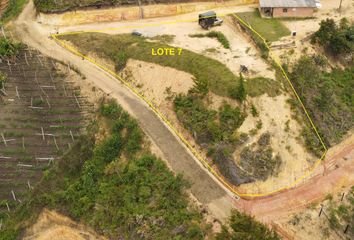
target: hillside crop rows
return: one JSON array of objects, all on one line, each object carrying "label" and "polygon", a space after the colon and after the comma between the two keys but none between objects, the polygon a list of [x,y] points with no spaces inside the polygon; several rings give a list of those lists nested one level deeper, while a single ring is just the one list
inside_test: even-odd
[{"label": "hillside crop rows", "polygon": [[[0,94],[0,210],[9,211],[16,202],[20,202],[25,192],[36,184],[42,176],[42,171],[57,160],[59,156],[70,148],[81,130],[82,124],[90,110],[91,105],[80,94],[80,89],[65,79],[66,75],[58,70],[58,64],[34,51],[28,49],[19,51],[19,54],[8,59],[2,59],[0,70],[6,77],[5,85]],[[67,66],[69,72],[71,68]]]}]

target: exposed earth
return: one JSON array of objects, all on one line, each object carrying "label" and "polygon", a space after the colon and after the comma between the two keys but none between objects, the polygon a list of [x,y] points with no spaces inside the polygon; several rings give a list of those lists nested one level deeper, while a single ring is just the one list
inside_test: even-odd
[{"label": "exposed earth", "polygon": [[[325,159],[309,176],[292,188],[264,197],[252,199],[237,199],[221,185],[195,158],[183,144],[144,102],[113,77],[90,63],[64,49],[48,36],[57,30],[51,26],[41,24],[37,22],[33,4],[31,0],[18,19],[9,25],[8,30],[12,32],[14,36],[30,46],[36,48],[44,54],[56,59],[67,62],[79,69],[81,73],[87,77],[86,81],[90,83],[117,100],[130,114],[137,118],[143,129],[150,138],[156,150],[174,172],[183,173],[192,183],[191,193],[202,205],[207,206],[212,216],[217,219],[226,219],[233,207],[255,216],[259,220],[270,225],[275,225],[281,228],[285,226],[284,219],[288,219],[290,214],[304,209],[312,203],[321,201],[329,192],[334,193],[341,192],[343,187],[351,186],[354,182],[354,137],[352,133],[341,143],[329,150]],[[261,110],[260,115],[264,127],[257,133],[257,137],[265,130],[271,131],[273,138],[272,146],[286,160],[283,164],[279,176],[270,178],[265,182],[255,183],[249,186],[241,186],[243,191],[259,192],[270,191],[290,184],[310,167],[313,160],[307,161],[312,158],[304,149],[304,145],[296,141],[296,133],[300,127],[297,122],[291,120],[290,107],[285,103],[289,95],[283,94],[271,99],[264,95],[251,100]],[[215,39],[204,39],[202,43],[197,38],[189,38],[188,34],[200,31],[196,24],[187,22],[162,26],[147,27],[142,30],[144,34],[152,36],[163,34],[171,34],[176,35],[172,44],[176,46],[183,47],[219,60],[228,66],[237,75],[240,63],[246,63],[253,71],[252,76],[265,76],[274,79],[274,73],[258,55],[256,49],[241,36],[235,35],[235,29],[226,24],[218,28],[231,40],[231,50],[224,50]],[[148,63],[132,60],[128,64],[126,70],[131,73],[136,86],[140,84],[140,89],[149,98],[158,104],[162,110],[175,123],[168,99],[166,88],[175,93],[186,93],[193,84],[192,76],[187,73]],[[44,211],[37,223],[26,233],[27,239],[62,239],[54,237],[62,233],[68,234],[66,239],[99,239],[95,234],[68,219],[59,216],[52,212]],[[140,24],[156,24],[163,21],[190,19],[195,14],[186,14],[181,16],[130,22],[103,23],[65,27],[61,27],[59,32],[93,29],[104,29],[108,33],[127,33],[132,31],[126,26],[133,26],[138,29]],[[250,115],[241,127],[241,131],[249,131],[255,123]],[[283,132],[284,124],[290,119],[291,130],[288,134]],[[237,7],[223,10],[231,12],[242,10],[250,7]],[[287,21],[290,30],[301,22]],[[332,9],[333,5],[326,5],[332,1],[326,0],[322,3],[324,8]],[[311,32],[319,25],[316,21],[316,25],[306,24]],[[33,234],[39,229],[45,229],[40,237]],[[169,77],[160,82],[161,72]],[[205,49],[215,48],[215,52],[205,52]],[[286,145],[291,145],[291,151],[285,149]],[[342,14],[352,14],[346,10]],[[175,155],[179,156],[179,161],[175,160]],[[170,81],[172,76],[175,81]],[[148,80],[153,78],[155,82]],[[187,136],[189,140],[193,138]]]}]

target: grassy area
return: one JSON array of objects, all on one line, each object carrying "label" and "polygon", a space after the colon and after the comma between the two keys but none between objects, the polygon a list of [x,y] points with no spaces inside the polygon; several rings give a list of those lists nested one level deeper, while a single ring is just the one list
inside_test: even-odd
[{"label": "grassy area", "polygon": [[221,32],[217,31],[211,31],[205,34],[193,34],[189,35],[189,37],[200,38],[207,37],[212,38],[216,38],[222,45],[225,49],[230,49],[230,44],[228,40],[225,35]]},{"label": "grassy area", "polygon": [[116,63],[116,70],[121,70],[125,65],[129,58],[155,63],[162,66],[166,66],[190,73],[194,76],[197,83],[205,83],[208,89],[218,95],[224,96],[228,96],[228,89],[238,84],[238,78],[223,64],[215,60],[185,49],[184,48],[181,55],[170,56],[166,55],[158,56],[153,56],[151,53],[152,49],[165,48],[163,47],[170,48],[172,47],[162,42],[147,42],[144,38],[130,35],[131,34],[117,35],[111,35],[96,33],[86,33],[82,34],[70,35],[60,37],[63,39],[71,41],[74,45],[78,46],[80,50],[86,54],[93,52],[101,57],[109,58]]},{"label": "grassy area", "polygon": [[261,18],[260,14],[258,10],[256,10],[252,12],[247,12],[237,13],[237,15],[241,18],[247,23],[248,23],[259,33],[268,41],[270,41],[270,42],[279,40],[282,37],[290,35],[290,31],[289,30],[280,20],[272,18],[269,19]]},{"label": "grassy area", "polygon": [[3,22],[7,22],[13,18],[18,16],[22,11],[24,7],[24,5],[29,1],[27,0],[10,0],[8,6],[1,17],[1,21]]},{"label": "grassy area", "polygon": [[282,90],[281,91],[282,87],[281,84],[279,80],[273,80],[268,78],[260,77],[255,77],[257,78],[248,79],[246,83],[245,84],[246,91],[249,96],[254,97],[261,95],[264,93],[271,97],[274,97],[280,94]]}]

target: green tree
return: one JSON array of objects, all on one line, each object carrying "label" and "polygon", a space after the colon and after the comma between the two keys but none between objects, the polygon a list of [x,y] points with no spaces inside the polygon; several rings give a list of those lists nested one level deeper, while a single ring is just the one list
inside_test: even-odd
[{"label": "green tree", "polygon": [[217,234],[216,240],[271,240],[280,240],[280,237],[276,233],[276,232],[268,228],[263,223],[257,222],[254,218],[247,215],[234,210],[229,220],[229,226],[223,226],[221,233]]},{"label": "green tree", "polygon": [[337,28],[334,20],[332,19],[327,18],[326,20],[322,20],[320,23],[320,27],[318,31],[314,34],[312,39],[313,43],[317,43],[316,42],[323,46],[327,45],[330,40],[332,37],[332,36],[337,34]]},{"label": "green tree", "polygon": [[247,93],[244,85],[244,78],[242,74],[240,72],[239,81],[239,85],[230,88],[229,93],[230,97],[234,98],[234,99],[238,100],[242,103],[246,98]]}]

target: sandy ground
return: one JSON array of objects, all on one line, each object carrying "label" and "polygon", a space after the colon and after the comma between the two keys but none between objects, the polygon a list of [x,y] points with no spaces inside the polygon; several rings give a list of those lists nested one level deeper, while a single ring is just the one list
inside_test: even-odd
[{"label": "sandy ground", "polygon": [[[282,160],[282,163],[276,176],[272,176],[265,181],[258,181],[254,183],[241,185],[238,189],[242,192],[255,193],[270,192],[288,186],[305,173],[309,169],[317,159],[305,149],[303,141],[298,139],[300,135],[302,128],[297,121],[293,119],[289,104],[285,101],[290,98],[289,94],[283,94],[273,98],[264,95],[252,99],[253,103],[259,112],[259,117],[255,118],[250,113],[241,127],[240,126],[239,132],[247,133],[250,137],[250,141],[246,145],[250,145],[258,140],[262,133],[269,132],[271,136],[271,145],[274,155],[279,154]],[[254,135],[248,133],[253,130],[259,120],[262,122],[262,128]],[[239,159],[238,154],[234,158]]]},{"label": "sandy ground", "polygon": [[[347,197],[347,195],[350,189],[346,188],[342,188],[338,194],[334,194],[328,195],[328,198],[323,201],[313,204],[305,209],[299,212],[288,217],[288,219],[284,219],[281,223],[282,226],[288,229],[288,230],[296,240],[303,240],[324,239],[329,240],[346,239],[350,239],[350,236],[343,233],[344,229],[346,225],[342,222],[341,224],[344,225],[341,229],[334,230],[330,227],[330,223],[328,219],[331,209],[336,208],[342,203],[349,204]],[[322,207],[322,212],[319,217],[319,214]],[[333,198],[330,202],[329,198]],[[343,195],[343,202],[341,199]]]},{"label": "sandy ground", "polygon": [[160,107],[166,100],[171,94],[177,94],[182,93],[186,94],[194,85],[193,77],[191,74],[168,67],[163,67],[157,64],[149,63],[141,61],[135,60],[130,59],[128,62],[124,72],[124,78],[130,81],[150,100],[157,106]]},{"label": "sandy ground", "polygon": [[[269,132],[272,138],[271,145],[274,151],[274,155],[278,154],[282,159],[282,164],[279,170],[279,174],[270,178],[263,182],[259,181],[238,187],[239,191],[247,193],[257,193],[270,192],[289,185],[304,174],[312,166],[316,159],[312,154],[308,153],[304,146],[303,142],[297,140],[300,134],[302,128],[297,121],[292,119],[292,113],[289,105],[285,102],[290,97],[287,93],[273,98],[264,95],[254,98],[251,100],[259,112],[260,116],[256,118],[249,114],[244,123],[240,128],[239,132],[247,133],[250,137],[247,146],[257,141],[262,133]],[[173,109],[173,104],[170,97],[180,93],[187,93],[189,89],[193,86],[193,76],[189,74],[172,68],[159,66],[160,65],[134,60],[129,60],[124,72],[123,77],[131,82],[143,95],[157,106],[162,112],[177,128],[199,151],[206,159],[206,151],[198,146],[191,135],[179,122]],[[237,102],[227,98],[209,94],[209,102],[214,110],[218,110],[224,100],[233,105],[238,105]],[[262,122],[262,128],[254,135],[250,134],[257,124],[258,120]],[[239,157],[239,151],[236,151],[234,155],[236,161]],[[287,123],[289,127],[285,130]]]},{"label": "sandy ground", "polygon": [[90,229],[84,226],[73,221],[69,218],[57,213],[57,212],[44,209],[42,213],[39,216],[36,222],[31,228],[27,229],[22,239],[25,240],[105,240],[106,238],[100,236]]},{"label": "sandy ground", "polygon": [[[286,100],[291,96],[283,95],[274,99],[264,95],[254,99],[255,105],[260,111],[260,118],[256,119],[249,115],[244,124],[240,127],[240,132],[248,133],[255,128],[258,120],[262,121],[263,126],[259,133],[253,136],[249,144],[255,142],[262,133],[269,131],[273,137],[272,146],[274,150],[274,154],[279,154],[283,160],[279,175],[270,178],[264,182],[258,182],[241,186],[241,192],[252,193],[257,193],[270,192],[290,184],[304,173],[311,165],[307,162],[314,163],[314,157],[306,151],[305,147],[296,139],[301,131],[299,124],[291,119],[290,105],[286,104]],[[190,34],[201,33],[205,33],[196,23],[183,23],[138,29],[143,35],[151,37],[166,34],[175,36],[171,45],[178,47],[186,48],[193,51],[210,57],[220,61],[227,65],[235,74],[239,73],[240,64],[246,65],[251,70],[258,70],[251,73],[249,77],[259,76],[273,78],[274,80],[274,70],[260,57],[255,48],[243,35],[240,30],[227,21],[228,23],[213,29],[223,32],[230,42],[231,50],[224,49],[216,39],[204,38],[193,38],[189,37]],[[136,61],[130,61],[126,70],[132,73],[132,81],[135,81],[135,86],[165,114],[184,136],[196,146],[189,133],[181,126],[176,117],[171,102],[166,100],[166,88],[169,87],[172,93],[186,93],[193,85],[192,80],[193,76],[189,75],[189,81],[183,81],[188,78],[177,71],[170,68],[166,68],[153,64]],[[223,101],[232,102],[232,100],[211,94],[210,105],[217,110]],[[284,132],[286,121],[289,121],[290,132]],[[126,29],[122,30],[115,30],[114,33],[122,32],[126,32]],[[212,52],[206,51],[208,49],[216,49]]]},{"label": "sandy ground", "polygon": [[[354,139],[353,135],[330,151],[326,158],[325,164],[317,168],[311,179],[299,184],[296,188],[267,197],[250,200],[240,200],[236,201],[228,195],[226,191],[208,174],[201,167],[186,149],[148,107],[116,80],[97,68],[78,57],[66,51],[48,38],[49,34],[54,29],[36,24],[32,1],[20,16],[17,22],[9,26],[20,39],[31,46],[39,49],[42,53],[60,60],[67,61],[78,67],[83,74],[87,76],[87,80],[113,97],[131,114],[138,119],[143,129],[161,151],[165,159],[176,172],[184,173],[187,178],[192,180],[192,191],[198,200],[209,207],[210,212],[216,217],[225,218],[232,206],[254,215],[257,219],[269,223],[286,218],[289,214],[300,210],[312,202],[321,199],[329,192],[338,192],[342,186],[351,186],[354,182]],[[118,23],[111,23],[118,26]],[[137,24],[142,24],[140,20]]]},{"label": "sandy ground", "polygon": [[[322,8],[315,12],[314,19],[300,20],[282,20],[283,23],[288,27],[290,31],[297,31],[297,37],[284,37],[279,41],[272,44],[276,45],[280,45],[286,43],[294,42],[295,46],[291,48],[275,49],[272,51],[281,57],[282,62],[287,63],[292,63],[302,55],[304,54],[308,55],[317,53],[324,50],[318,48],[314,45],[310,43],[309,38],[310,35],[319,29],[321,20],[324,20],[328,18],[332,18],[337,22],[344,17],[353,23],[354,19],[354,1],[350,0],[342,0],[342,8],[341,15],[338,11],[339,1],[331,0],[321,0]],[[291,54],[289,49],[293,49]]]},{"label": "sandy ground", "polygon": [[328,0],[321,0],[322,8],[315,12],[314,19],[300,20],[292,20],[288,21],[284,20],[283,23],[288,27],[290,31],[296,31],[297,33],[296,40],[302,39],[309,34],[314,32],[318,30],[320,21],[328,18],[332,18],[338,21],[342,18],[345,17],[353,21],[354,19],[354,2],[351,0],[342,0],[342,10],[340,15],[338,9],[340,1]]}]

